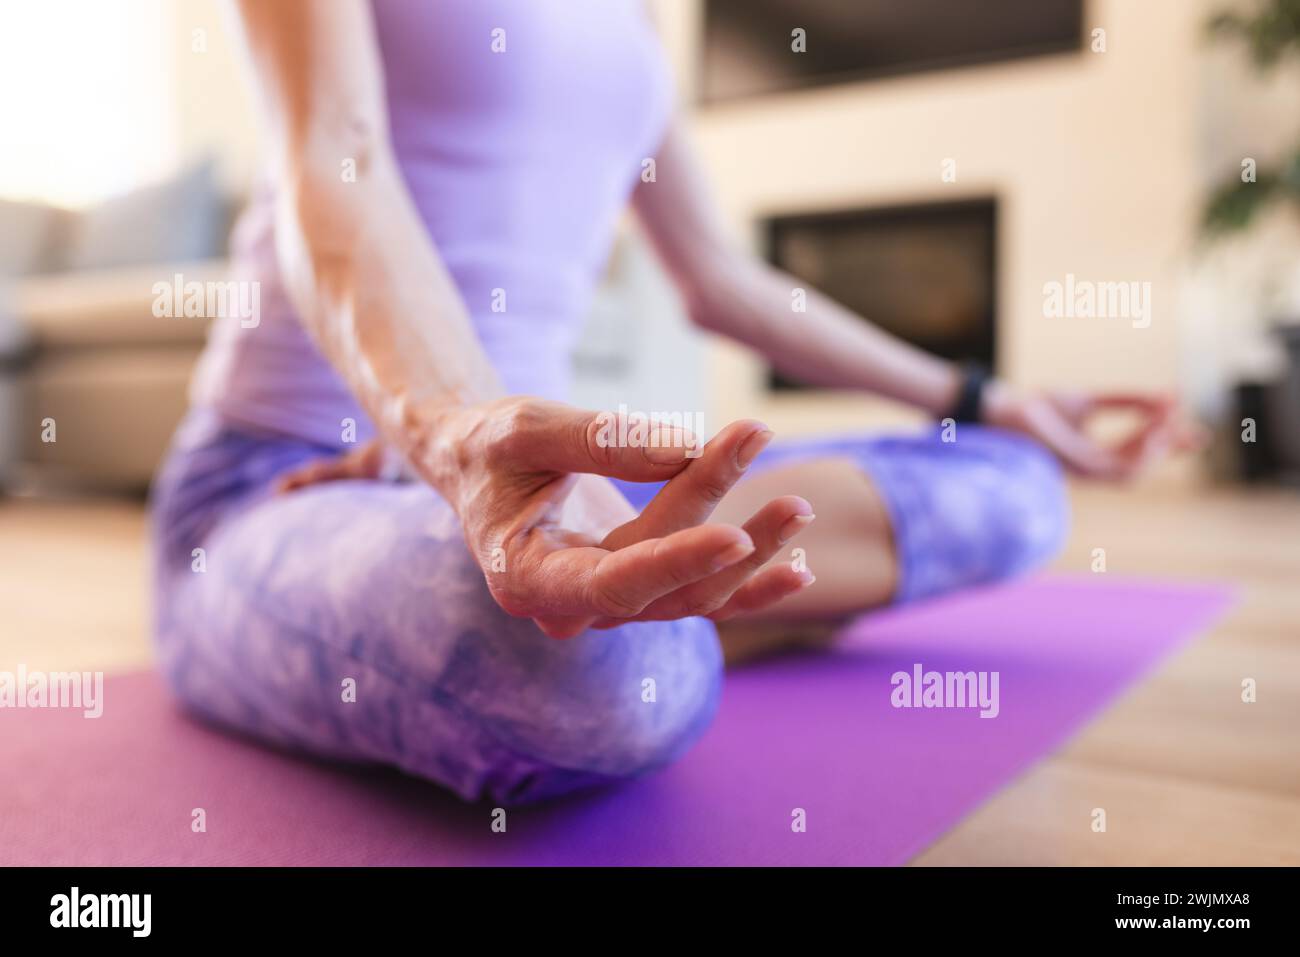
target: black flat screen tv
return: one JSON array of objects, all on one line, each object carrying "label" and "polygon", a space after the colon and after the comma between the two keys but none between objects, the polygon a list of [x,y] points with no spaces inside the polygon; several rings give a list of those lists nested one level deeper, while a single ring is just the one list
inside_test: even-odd
[{"label": "black flat screen tv", "polygon": [[[708,103],[811,86],[1084,50],[1083,0],[704,0],[701,98]],[[805,52],[792,50],[794,30],[804,30]]]}]

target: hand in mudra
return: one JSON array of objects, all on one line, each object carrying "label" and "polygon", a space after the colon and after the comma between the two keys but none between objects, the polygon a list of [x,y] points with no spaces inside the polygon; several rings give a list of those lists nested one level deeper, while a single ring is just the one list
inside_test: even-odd
[{"label": "hand in mudra", "polygon": [[[624,432],[610,425],[610,416],[540,399],[514,397],[451,410],[418,446],[411,464],[457,510],[467,542],[484,573],[493,598],[511,615],[533,618],[546,635],[568,638],[593,627],[610,627],[630,621],[672,619],[702,615],[718,620],[771,605],[811,584],[812,576],[787,564],[763,566],[813,518],[810,504],[798,496],[783,496],[766,503],[742,526],[706,523],[712,512],[772,436],[760,423],[740,420],[726,427],[694,457],[695,439],[689,433],[656,431],[657,444],[617,447],[604,439]],[[281,478],[284,491],[323,481],[379,477],[383,450],[374,443],[340,458],[312,463]],[[644,482],[668,482],[638,516],[612,484],[597,476]]]},{"label": "hand in mudra", "polygon": [[[1021,392],[999,385],[986,396],[984,420],[987,424],[1022,432],[1049,448],[1072,472],[1092,478],[1122,480],[1136,477],[1170,453],[1197,449],[1204,441],[1199,429],[1185,418],[1173,397],[1159,394],[1125,393],[1092,393],[1059,391]],[[1135,427],[1123,438],[1108,445],[1088,432],[1092,418],[1105,412],[1125,412],[1137,419]]]}]

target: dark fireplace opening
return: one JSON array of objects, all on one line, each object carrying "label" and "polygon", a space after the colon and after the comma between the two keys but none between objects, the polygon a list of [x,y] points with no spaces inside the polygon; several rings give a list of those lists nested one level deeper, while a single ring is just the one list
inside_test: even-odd
[{"label": "dark fireplace opening", "polygon": [[[885,330],[936,355],[953,360],[975,360],[993,369],[995,361],[996,293],[996,200],[988,198],[774,217],[766,221],[766,253],[772,263]],[[773,371],[770,385],[775,389],[807,388]]]}]

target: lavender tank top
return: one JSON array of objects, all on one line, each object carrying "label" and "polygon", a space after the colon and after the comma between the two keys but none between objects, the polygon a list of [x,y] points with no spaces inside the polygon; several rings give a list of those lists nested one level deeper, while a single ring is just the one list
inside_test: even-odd
[{"label": "lavender tank top", "polygon": [[[617,220],[665,128],[672,97],[669,75],[641,0],[372,0],[384,71],[393,145],[402,173],[429,235],[457,285],[481,342],[511,393],[564,398],[568,390],[571,349],[611,245]],[[355,420],[359,442],[373,435],[373,427],[299,323],[279,281],[273,223],[274,189],[263,188],[243,213],[231,241],[235,278],[260,282],[260,320],[255,328],[232,317],[215,321],[192,388],[192,399],[237,426],[299,437],[328,446],[342,446],[345,420]]]}]

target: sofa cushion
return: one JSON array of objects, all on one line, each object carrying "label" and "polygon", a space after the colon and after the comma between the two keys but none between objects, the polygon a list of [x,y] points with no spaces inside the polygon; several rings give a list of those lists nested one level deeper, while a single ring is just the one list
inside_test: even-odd
[{"label": "sofa cushion", "polygon": [[228,205],[217,183],[213,163],[209,160],[195,165],[173,179],[143,187],[108,200],[79,214],[71,227],[68,244],[61,257],[60,268],[71,271],[206,259],[220,255],[224,248],[229,217]]},{"label": "sofa cushion", "polygon": [[40,469],[43,476],[53,479],[60,477],[106,488],[143,488],[155,469],[187,404],[186,388],[196,354],[172,348],[141,348],[118,351],[110,358],[87,352],[63,352],[37,365],[21,377],[22,405],[31,424],[51,417],[57,424],[57,443],[41,442],[41,428],[30,426],[22,430],[20,452],[24,461]]},{"label": "sofa cushion", "polygon": [[4,307],[25,330],[39,354],[58,349],[147,345],[200,345],[205,338],[208,321],[200,318],[156,317],[153,308],[156,282],[172,283],[175,273],[181,273],[186,281],[219,281],[226,278],[228,266],[223,260],[100,270],[30,277],[11,285]]},{"label": "sofa cushion", "polygon": [[41,204],[0,201],[0,277],[15,277],[48,270],[57,266],[57,251],[75,216],[71,211]]}]

